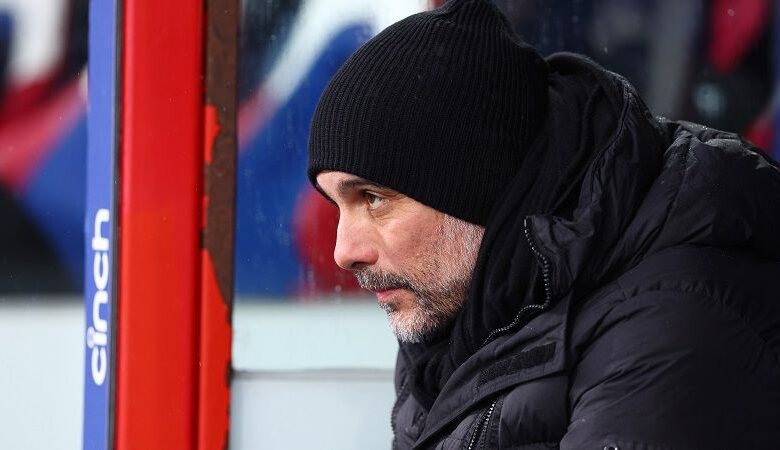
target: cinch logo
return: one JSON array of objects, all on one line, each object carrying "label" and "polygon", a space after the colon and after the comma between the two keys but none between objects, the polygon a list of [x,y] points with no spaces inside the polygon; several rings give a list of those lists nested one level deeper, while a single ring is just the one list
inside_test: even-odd
[{"label": "cinch logo", "polygon": [[[91,247],[94,253],[93,272],[93,277],[95,288],[95,292],[92,303],[92,326],[88,327],[86,339],[87,345],[91,350],[91,368],[92,378],[96,385],[102,385],[107,375],[108,364],[106,351],[108,327],[108,296],[107,289],[109,278],[109,262],[108,258],[109,240],[102,234],[102,225],[109,225],[110,215],[108,209],[99,209],[95,215],[93,237],[91,243]],[[106,307],[101,309],[102,304]]]}]

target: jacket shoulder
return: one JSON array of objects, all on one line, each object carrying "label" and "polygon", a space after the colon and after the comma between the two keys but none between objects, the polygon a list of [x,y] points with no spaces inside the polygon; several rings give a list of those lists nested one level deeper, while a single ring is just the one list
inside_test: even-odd
[{"label": "jacket shoulder", "polygon": [[561,448],[618,445],[622,448],[645,448],[641,444],[664,448],[732,448],[780,446],[780,431],[771,421],[780,414],[780,370],[777,347],[780,312],[778,290],[772,282],[780,273],[777,263],[724,249],[681,247],[661,252],[646,259],[604,290],[585,301],[574,321],[572,335],[577,357],[572,372],[570,396],[572,418]]},{"label": "jacket shoulder", "polygon": [[711,312],[735,317],[745,326],[758,335],[772,353],[780,356],[780,267],[780,263],[748,251],[718,247],[705,247],[686,245],[665,250],[644,259],[641,263],[618,278],[616,284],[626,303],[625,308],[630,309],[633,298],[640,296],[662,302],[671,302],[667,307],[675,308],[682,298],[697,298],[696,305]]}]

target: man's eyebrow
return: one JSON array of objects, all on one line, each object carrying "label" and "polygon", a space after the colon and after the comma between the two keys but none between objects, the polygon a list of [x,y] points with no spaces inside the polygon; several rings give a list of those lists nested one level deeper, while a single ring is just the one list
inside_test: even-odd
[{"label": "man's eyebrow", "polygon": [[357,178],[351,178],[339,181],[336,187],[336,193],[338,196],[343,198],[348,196],[356,190],[365,189],[373,189],[384,190],[388,189],[383,186],[361,178],[355,177]]}]

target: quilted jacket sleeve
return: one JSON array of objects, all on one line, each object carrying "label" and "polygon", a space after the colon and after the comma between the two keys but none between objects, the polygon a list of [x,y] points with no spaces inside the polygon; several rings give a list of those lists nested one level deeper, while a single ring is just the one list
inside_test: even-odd
[{"label": "quilted jacket sleeve", "polygon": [[780,448],[780,399],[778,358],[743,317],[709,296],[679,292],[654,291],[623,301],[610,311],[593,334],[573,374],[570,389],[571,416],[568,431],[561,443],[561,449],[655,449]]}]

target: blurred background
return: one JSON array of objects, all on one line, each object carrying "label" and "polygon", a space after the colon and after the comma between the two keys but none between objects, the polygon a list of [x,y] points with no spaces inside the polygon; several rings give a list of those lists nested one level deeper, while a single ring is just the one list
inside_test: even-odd
[{"label": "blurred background", "polygon": [[[309,413],[314,437],[341,426],[332,448],[387,448],[395,343],[385,326],[383,313],[361,294],[351,276],[331,263],[337,212],[309,187],[304,170],[309,122],[317,99],[328,80],[352,52],[384,27],[408,15],[443,3],[425,0],[241,0],[236,246],[235,259],[234,364],[232,448],[272,448],[275,437],[289,432],[280,424],[259,435],[255,423],[271,423],[298,399],[312,403]],[[83,314],[81,310],[83,275],[86,131],[87,0],[0,0],[0,406],[0,448],[79,448],[81,432]],[[522,37],[545,54],[561,51],[581,52],[632,81],[655,114],[698,122],[740,134],[776,157],[778,54],[777,3],[767,0],[495,0]]]},{"label": "blurred background", "polygon": [[[331,259],[335,222],[332,210],[308,185],[304,174],[308,126],[315,103],[326,82],[348,55],[384,24],[382,14],[393,13],[381,2],[341,2],[336,16],[313,12],[319,2],[290,0],[247,4],[244,14],[240,87],[241,106],[236,263],[236,292],[241,297],[316,299],[333,292],[354,292],[355,286],[350,277],[334,269]],[[773,151],[774,78],[773,67],[773,3],[767,0],[688,1],[668,0],[642,1],[623,0],[575,1],[497,0],[498,6],[507,14],[519,34],[545,54],[561,51],[584,53],[611,70],[621,73],[634,83],[655,114],[704,123],[712,127],[741,133],[764,150]],[[362,10],[378,13],[374,21],[358,17]]]}]

